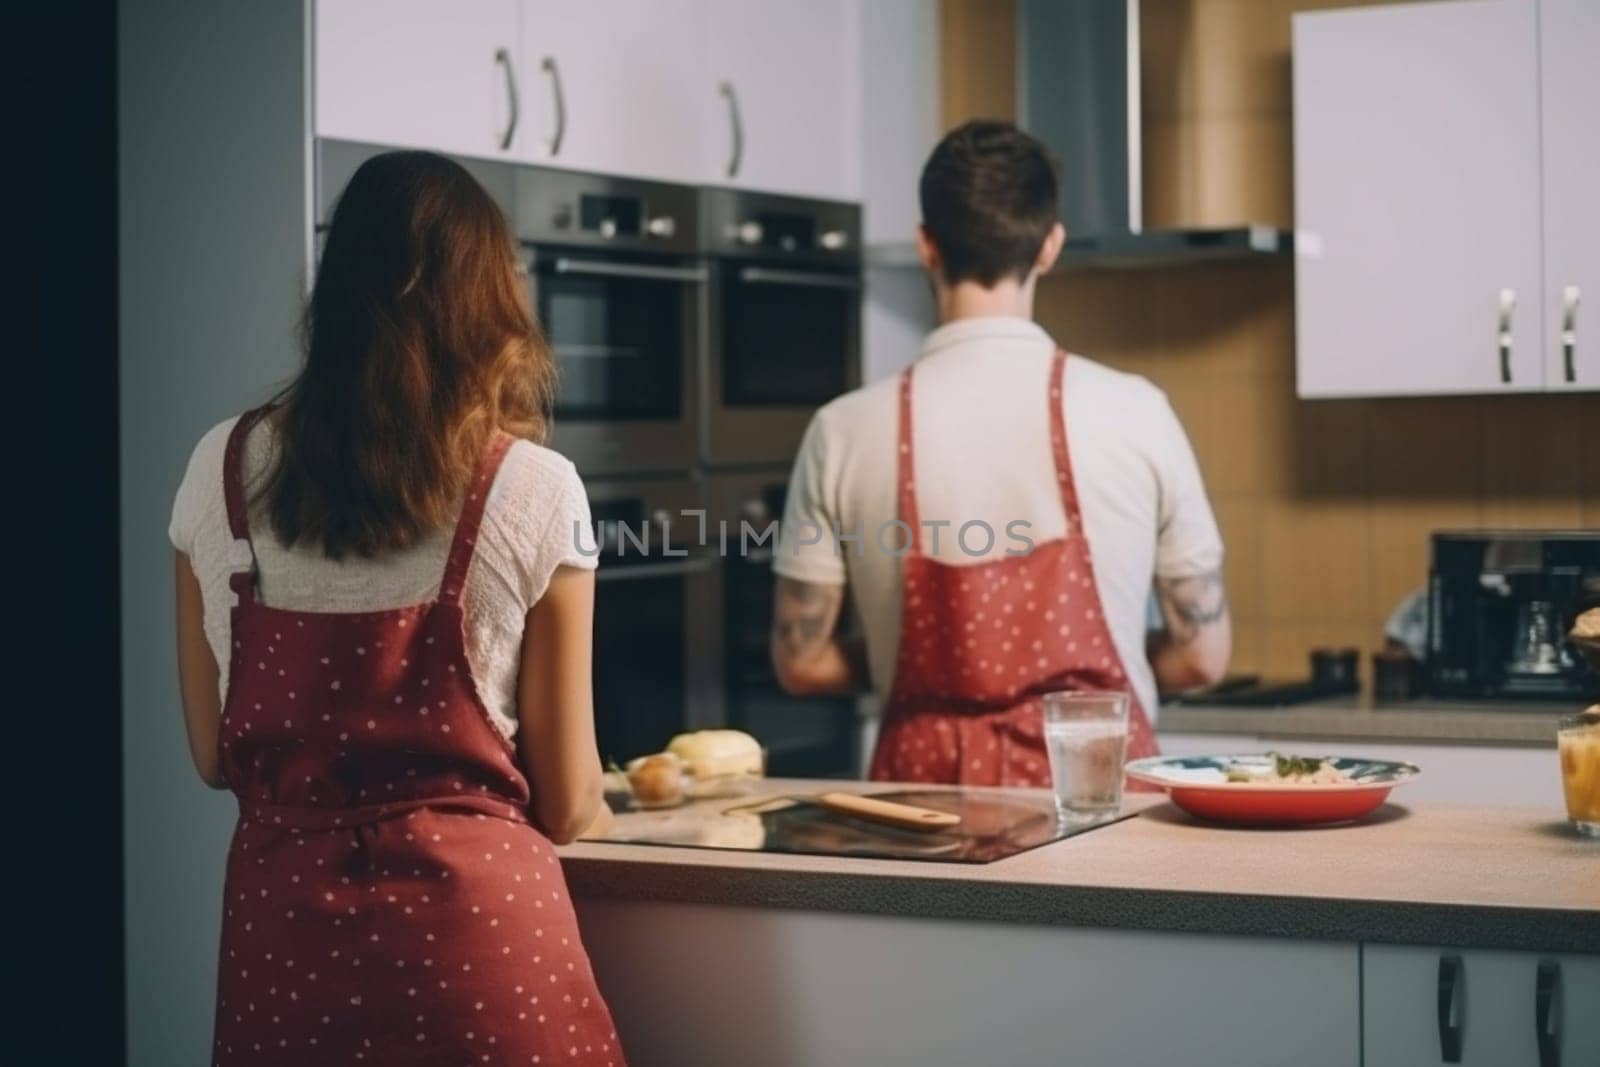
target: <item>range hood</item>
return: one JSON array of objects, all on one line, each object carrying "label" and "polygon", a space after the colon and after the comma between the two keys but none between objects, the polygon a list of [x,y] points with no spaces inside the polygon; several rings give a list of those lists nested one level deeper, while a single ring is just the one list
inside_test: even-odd
[{"label": "range hood", "polygon": [[1087,267],[1137,267],[1288,254],[1292,248],[1292,234],[1272,225],[1248,224],[1227,227],[1144,230],[1142,216],[1143,181],[1140,87],[1140,0],[1018,0],[1017,91],[1019,125],[1049,145],[1063,161],[1062,218],[1069,236],[1057,270]]}]

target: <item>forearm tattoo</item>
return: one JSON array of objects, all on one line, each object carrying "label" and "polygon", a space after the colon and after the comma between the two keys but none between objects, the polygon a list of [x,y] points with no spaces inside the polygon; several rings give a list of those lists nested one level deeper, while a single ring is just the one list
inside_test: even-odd
[{"label": "forearm tattoo", "polygon": [[796,660],[804,660],[821,650],[832,640],[842,605],[844,587],[807,583],[780,577],[777,582],[772,636],[774,645],[785,655]]},{"label": "forearm tattoo", "polygon": [[1214,571],[1203,574],[1172,579],[1157,579],[1156,588],[1170,640],[1177,645],[1187,644],[1198,638],[1204,629],[1221,621],[1227,615],[1227,602],[1221,571]]}]

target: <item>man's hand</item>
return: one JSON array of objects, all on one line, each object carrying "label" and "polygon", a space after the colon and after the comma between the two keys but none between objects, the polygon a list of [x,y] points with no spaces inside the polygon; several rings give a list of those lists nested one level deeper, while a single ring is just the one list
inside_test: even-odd
[{"label": "man's hand", "polygon": [[807,583],[781,577],[777,578],[770,649],[776,676],[785,691],[795,695],[832,695],[853,693],[863,688],[867,678],[864,651],[859,642],[844,640],[836,633],[843,603],[845,586]]},{"label": "man's hand", "polygon": [[1166,629],[1152,634],[1148,652],[1159,688],[1164,692],[1174,692],[1214,684],[1223,678],[1231,652],[1231,622],[1221,572],[1215,571],[1198,575],[1156,580],[1155,589]]}]

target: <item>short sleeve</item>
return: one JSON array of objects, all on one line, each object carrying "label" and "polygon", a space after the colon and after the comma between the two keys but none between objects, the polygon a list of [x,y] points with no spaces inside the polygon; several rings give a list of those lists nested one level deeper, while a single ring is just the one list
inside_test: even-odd
[{"label": "short sleeve", "polygon": [[1159,403],[1154,429],[1160,504],[1155,573],[1159,578],[1179,578],[1214,572],[1220,569],[1223,557],[1223,544],[1194,452],[1177,416],[1163,395]]},{"label": "short sleeve", "polygon": [[594,570],[599,555],[594,540],[586,489],[571,462],[554,452],[528,442],[517,442],[507,456],[493,490],[486,520],[496,526],[496,537],[508,553],[521,610],[526,611],[543,596],[556,569],[563,566]]},{"label": "short sleeve", "polygon": [[216,508],[224,506],[222,480],[227,441],[236,420],[229,419],[209,430],[195,446],[175,496],[167,535],[173,547],[188,556],[194,556],[196,539],[207,518]]},{"label": "short sleeve", "polygon": [[586,489],[575,469],[567,463],[561,479],[561,489],[555,512],[551,534],[555,545],[552,567],[565,566],[595,570],[599,551],[595,536]]},{"label": "short sleeve", "polygon": [[826,425],[823,411],[812,418],[804,436],[792,471],[773,564],[774,573],[786,578],[814,584],[843,585],[846,581],[846,565],[836,548],[833,531],[842,524],[833,505],[835,495],[830,486]]}]

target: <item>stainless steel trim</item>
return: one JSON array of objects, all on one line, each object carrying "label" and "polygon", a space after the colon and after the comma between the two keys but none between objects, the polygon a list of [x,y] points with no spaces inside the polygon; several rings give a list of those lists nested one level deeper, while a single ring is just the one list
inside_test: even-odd
[{"label": "stainless steel trim", "polygon": [[742,118],[736,88],[730,80],[719,83],[718,92],[728,103],[729,117],[731,133],[731,151],[725,175],[731,179],[737,177],[741,166],[744,147],[744,136]]},{"label": "stainless steel trim", "polygon": [[1512,382],[1511,358],[1513,350],[1513,315],[1516,304],[1515,290],[1508,288],[1501,288],[1499,295],[1499,304],[1497,346],[1501,382],[1506,385]]},{"label": "stainless steel trim", "polygon": [[1560,342],[1563,356],[1565,381],[1572,384],[1576,381],[1577,312],[1581,296],[1580,288],[1574,284],[1563,288],[1563,310]]},{"label": "stainless steel trim", "polygon": [[859,276],[847,274],[836,274],[753,267],[745,267],[739,271],[738,277],[741,282],[753,284],[772,284],[858,290],[862,288],[862,282]]},{"label": "stainless steel trim", "polygon": [[1140,0],[1126,0],[1127,39],[1125,69],[1127,107],[1126,111],[1128,172],[1127,206],[1128,230],[1133,233],[1142,232],[1142,141],[1141,74]]},{"label": "stainless steel trim", "polygon": [[596,261],[559,257],[551,264],[555,273],[606,276],[703,284],[709,280],[709,273],[705,267],[678,267]]},{"label": "stainless steel trim", "polygon": [[567,118],[562,85],[558,63],[554,56],[544,56],[541,62],[541,69],[549,75],[552,87],[552,101],[554,112],[555,126],[549,141],[549,155],[554,158],[559,154],[565,131]]},{"label": "stainless steel trim", "polygon": [[503,66],[509,109],[508,123],[499,143],[500,150],[508,150],[511,146],[519,119],[520,105],[519,96],[512,59],[508,50],[504,48],[496,49],[494,60],[497,64]]},{"label": "stainless steel trim", "polygon": [[689,575],[709,571],[716,565],[716,557],[698,556],[667,562],[597,568],[596,581],[617,581]]}]

